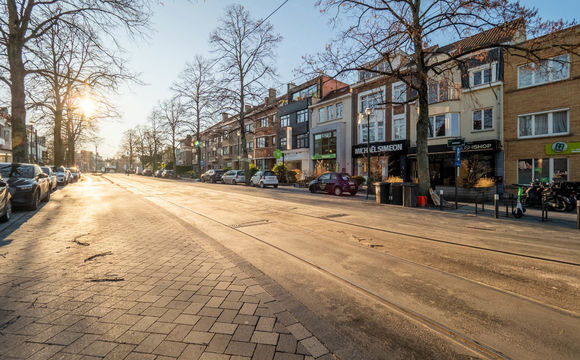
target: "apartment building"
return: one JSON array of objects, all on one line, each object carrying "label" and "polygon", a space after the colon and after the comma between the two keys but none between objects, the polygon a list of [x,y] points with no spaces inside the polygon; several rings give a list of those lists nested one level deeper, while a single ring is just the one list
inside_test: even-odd
[{"label": "apartment building", "polygon": [[[491,45],[513,43],[521,41],[525,35],[522,27],[512,25],[505,27],[497,27],[451,44],[434,49],[433,62],[449,54],[457,56],[462,52],[470,54],[459,58],[459,65],[441,74],[432,74],[428,85],[429,117],[428,151],[431,183],[435,188],[443,188],[457,185],[464,188],[473,188],[481,178],[489,178],[501,185],[504,169],[504,154],[502,145],[503,133],[503,112],[504,50]],[[409,151],[410,166],[412,178],[416,178],[416,125],[418,114],[416,103],[411,106],[411,147]],[[461,148],[459,175],[457,177],[455,149],[447,145],[448,139],[462,138],[466,143]],[[473,53],[474,48],[482,50]]]},{"label": "apartment building", "polygon": [[[506,184],[527,184],[536,179],[544,182],[555,181],[580,181],[580,58],[578,54],[578,45],[580,41],[580,26],[576,26],[519,44],[522,49],[544,49],[537,53],[542,60],[538,62],[529,61],[523,52],[514,51],[505,54],[504,109],[505,172]],[[571,47],[559,46],[563,44],[576,44]]]},{"label": "apartment building", "polygon": [[253,133],[254,141],[252,142],[253,158],[253,162],[260,170],[271,170],[276,163],[274,152],[277,147],[277,134],[279,127],[279,122],[277,121],[278,107],[280,103],[285,97],[277,98],[275,89],[270,88],[268,92],[268,97],[265,98],[264,103],[254,107],[249,115],[253,122],[246,124],[246,133]]},{"label": "apartment building", "polygon": [[[352,97],[352,114],[351,118],[352,136],[352,158],[353,165],[352,174],[368,178],[368,155],[370,151],[370,172],[372,181],[383,180],[391,176],[407,178],[406,163],[406,155],[408,151],[410,131],[409,126],[410,116],[409,107],[406,103],[408,99],[408,88],[406,84],[396,79],[376,72],[360,70],[358,74],[358,82],[351,85]],[[369,64],[369,68],[378,71],[383,71],[387,65],[383,61],[375,64]],[[393,59],[392,64],[396,65],[400,64],[401,59]],[[367,117],[366,109],[370,109],[370,113]]]},{"label": "apartment building", "polygon": [[326,76],[322,75],[297,86],[293,84],[288,84],[287,98],[279,108],[278,112],[278,116],[280,123],[280,127],[277,134],[278,142],[277,147],[283,152],[283,158],[277,161],[284,162],[288,169],[295,171],[298,179],[311,175],[313,172],[310,155],[310,133],[311,111],[309,108],[314,99],[319,99],[323,98],[333,91],[348,85]]},{"label": "apartment building", "polygon": [[0,108],[0,162],[12,162],[12,153],[11,134],[11,130],[10,115],[7,108]]},{"label": "apartment building", "polygon": [[312,161],[311,168],[313,171],[313,175],[317,176],[327,171],[331,171],[350,172],[352,167],[352,95],[348,86],[332,91],[318,101],[314,100],[310,108],[312,116],[310,138],[309,155]]}]

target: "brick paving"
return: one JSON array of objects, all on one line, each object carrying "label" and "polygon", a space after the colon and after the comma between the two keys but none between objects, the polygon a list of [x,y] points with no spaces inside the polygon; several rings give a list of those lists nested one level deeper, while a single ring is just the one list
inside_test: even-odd
[{"label": "brick paving", "polygon": [[57,192],[49,203],[23,225],[14,224],[0,236],[0,359],[225,359],[234,360],[251,359],[302,360],[335,358],[323,343],[301,324],[251,276],[204,239],[146,201],[101,180],[96,179],[69,186]]}]

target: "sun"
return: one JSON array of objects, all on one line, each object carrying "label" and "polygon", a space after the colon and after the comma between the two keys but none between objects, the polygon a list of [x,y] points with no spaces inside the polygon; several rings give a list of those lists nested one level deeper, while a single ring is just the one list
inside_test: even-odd
[{"label": "sun", "polygon": [[79,103],[79,107],[82,113],[87,116],[94,114],[96,106],[93,100],[86,96],[81,98]]}]

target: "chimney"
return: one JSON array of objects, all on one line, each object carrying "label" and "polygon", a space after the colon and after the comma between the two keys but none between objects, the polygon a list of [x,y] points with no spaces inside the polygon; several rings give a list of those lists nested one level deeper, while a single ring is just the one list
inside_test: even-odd
[{"label": "chimney", "polygon": [[251,105],[245,104],[244,110],[247,114],[251,109],[252,108]]},{"label": "chimney", "polygon": [[269,102],[270,98],[269,97],[265,97],[264,100],[264,104],[268,104],[270,101]]},{"label": "chimney", "polygon": [[228,113],[224,113],[226,112],[222,113],[222,121],[224,121],[228,119]]},{"label": "chimney", "polygon": [[291,89],[297,86],[293,83],[288,83],[287,86],[287,92],[290,92]]},{"label": "chimney", "polygon": [[271,102],[275,99],[277,94],[276,93],[276,89],[272,88],[269,88],[268,91],[268,96]]}]

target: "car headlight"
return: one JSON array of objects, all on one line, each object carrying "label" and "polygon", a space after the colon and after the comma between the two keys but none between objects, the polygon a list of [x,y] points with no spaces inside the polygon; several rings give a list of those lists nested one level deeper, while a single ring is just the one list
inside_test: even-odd
[{"label": "car headlight", "polygon": [[22,186],[17,186],[18,191],[19,190],[26,191],[32,190],[33,186],[31,185],[20,185]]}]

